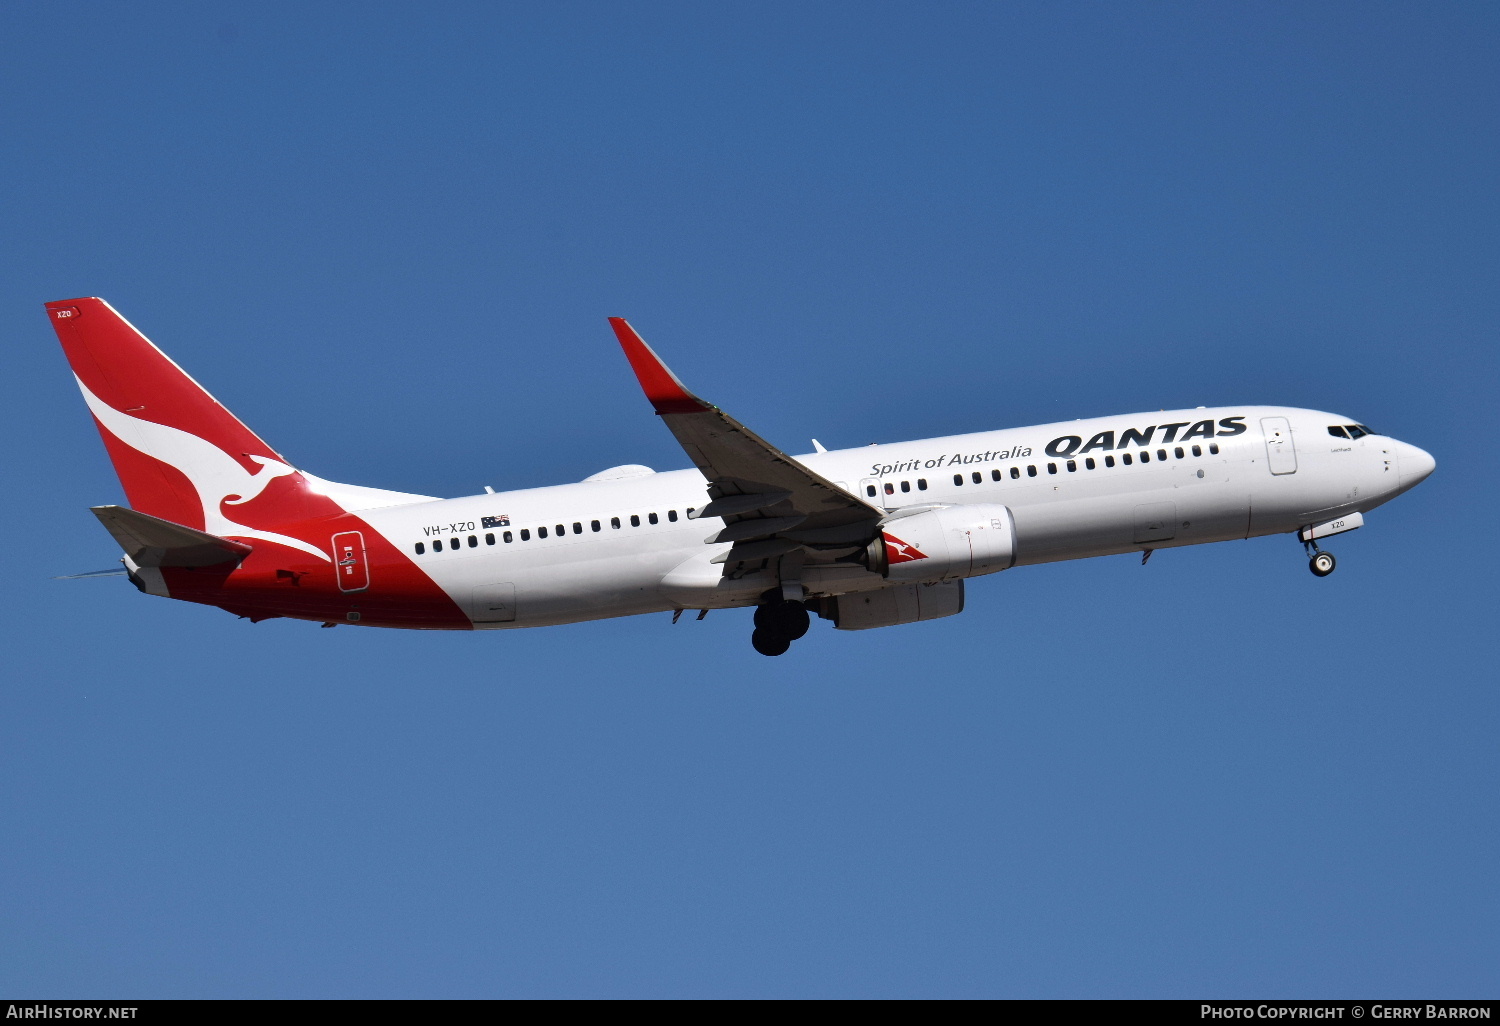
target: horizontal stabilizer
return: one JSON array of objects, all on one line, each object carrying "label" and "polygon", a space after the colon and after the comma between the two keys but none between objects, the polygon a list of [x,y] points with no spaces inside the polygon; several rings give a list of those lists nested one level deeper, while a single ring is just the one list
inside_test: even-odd
[{"label": "horizontal stabilizer", "polygon": [[240,561],[252,551],[252,546],[165,520],[121,506],[107,505],[90,509],[134,563],[144,567],[199,567]]}]

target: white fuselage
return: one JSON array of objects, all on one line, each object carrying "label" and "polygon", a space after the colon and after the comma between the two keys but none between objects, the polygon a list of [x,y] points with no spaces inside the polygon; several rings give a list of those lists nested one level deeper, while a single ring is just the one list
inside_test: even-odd
[{"label": "white fuselage", "polygon": [[[1126,415],[808,454],[795,459],[861,499],[888,510],[924,504],[995,504],[1009,507],[1014,519],[1015,566],[1282,533],[1379,506],[1426,476],[1432,465],[1425,452],[1386,436],[1334,437],[1328,429],[1351,419],[1317,411],[1280,407],[1228,407]],[[724,521],[688,515],[708,502],[705,478],[695,469],[369,509],[360,515],[411,558],[483,628],[536,626],[659,611],[749,605],[775,581],[772,570],[743,570],[727,579],[712,558],[728,550],[728,543],[706,544]],[[889,582],[861,567],[808,567],[802,580],[810,598],[880,588]]]}]

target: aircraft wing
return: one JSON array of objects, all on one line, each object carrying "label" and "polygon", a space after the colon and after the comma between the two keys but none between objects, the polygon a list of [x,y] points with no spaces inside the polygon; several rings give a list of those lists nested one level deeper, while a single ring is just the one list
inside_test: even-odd
[{"label": "aircraft wing", "polygon": [[704,540],[735,543],[726,561],[739,562],[778,556],[799,548],[834,552],[864,545],[878,534],[877,526],[884,513],[807,468],[716,407],[691,394],[624,319],[610,317],[610,323],[649,401],[709,483],[710,502],[695,514],[699,517],[723,517],[726,527]]}]

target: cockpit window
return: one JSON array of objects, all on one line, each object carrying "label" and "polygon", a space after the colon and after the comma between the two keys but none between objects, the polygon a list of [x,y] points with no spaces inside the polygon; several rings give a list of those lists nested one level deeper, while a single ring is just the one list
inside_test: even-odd
[{"label": "cockpit window", "polygon": [[1357,439],[1371,433],[1368,429],[1360,425],[1346,425],[1346,428],[1349,433],[1349,437],[1353,439]]},{"label": "cockpit window", "polygon": [[1348,438],[1349,436],[1345,428],[1339,425],[1330,425],[1327,430],[1331,436],[1342,438]]}]

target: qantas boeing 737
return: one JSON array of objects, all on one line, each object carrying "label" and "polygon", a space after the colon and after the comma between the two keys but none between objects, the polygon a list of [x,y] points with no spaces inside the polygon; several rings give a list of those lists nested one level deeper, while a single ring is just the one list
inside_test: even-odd
[{"label": "qantas boeing 737", "polygon": [[615,467],[576,483],[447,499],[328,482],[289,464],[101,299],[83,298],[46,304],[50,317],[130,503],[92,508],[124,552],[125,573],[144,593],[212,605],[254,621],[283,616],[333,625],[472,630],[551,625],[646,613],[754,606],[753,647],[777,656],[808,631],[812,612],[845,631],[890,626],[960,613],[966,579],[1026,565],[1171,547],[1283,533],[1296,533],[1320,578],[1336,566],[1318,540],[1362,526],[1363,515],[1423,481],[1436,466],[1430,454],[1336,414],[1287,407],[1241,406],[1134,414],[864,447],[791,456],[690,392],[623,319],[609,321],[649,401],[695,468],[661,473],[636,465]]}]

